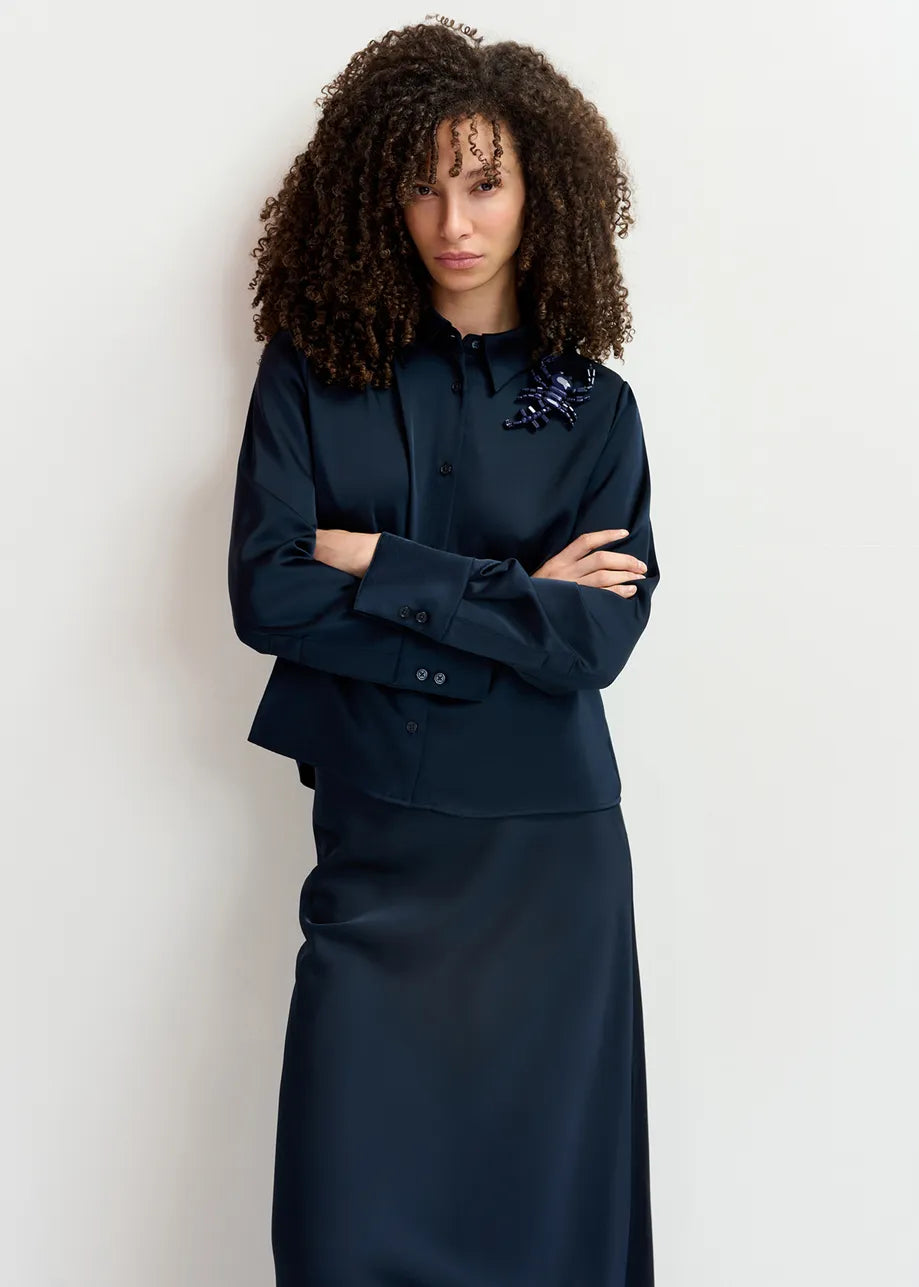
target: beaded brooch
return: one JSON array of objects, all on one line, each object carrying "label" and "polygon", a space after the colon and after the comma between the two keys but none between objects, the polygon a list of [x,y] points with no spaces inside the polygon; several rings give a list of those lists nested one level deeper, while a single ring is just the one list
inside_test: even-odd
[{"label": "beaded brooch", "polygon": [[503,421],[504,429],[527,428],[531,433],[544,427],[552,411],[559,412],[566,421],[566,428],[570,431],[577,417],[574,407],[589,398],[595,381],[596,367],[589,360],[573,355],[586,366],[583,384],[566,375],[562,364],[567,360],[563,354],[553,354],[542,358],[530,371],[528,385],[521,390],[514,401],[525,401],[526,405],[512,417]]}]

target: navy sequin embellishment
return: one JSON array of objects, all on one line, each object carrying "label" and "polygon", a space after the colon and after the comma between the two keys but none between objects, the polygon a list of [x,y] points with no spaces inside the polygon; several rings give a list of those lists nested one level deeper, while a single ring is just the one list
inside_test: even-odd
[{"label": "navy sequin embellishment", "polygon": [[594,364],[578,355],[573,355],[585,365],[584,383],[580,383],[565,372],[565,365],[571,358],[556,354],[543,357],[530,372],[528,385],[522,389],[515,400],[523,401],[527,404],[511,418],[503,420],[504,429],[527,428],[531,433],[544,427],[552,411],[557,411],[565,418],[567,430],[571,429],[577,417],[574,406],[588,400],[595,380],[596,369]]}]

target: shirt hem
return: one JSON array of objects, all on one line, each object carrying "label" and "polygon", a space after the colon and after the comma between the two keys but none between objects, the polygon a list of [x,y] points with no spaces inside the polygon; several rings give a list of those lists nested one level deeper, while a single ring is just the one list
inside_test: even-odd
[{"label": "shirt hem", "polygon": [[[526,809],[506,809],[484,812],[477,812],[425,802],[411,801],[392,796],[378,789],[364,785],[340,770],[313,765],[314,777],[332,777],[363,794],[388,803],[415,810],[426,810],[456,816],[482,818],[498,818],[532,816],[557,816],[561,814],[580,814],[604,811],[621,806],[621,791],[612,802],[580,808]],[[305,781],[301,772],[301,782],[315,791],[316,787]]]}]

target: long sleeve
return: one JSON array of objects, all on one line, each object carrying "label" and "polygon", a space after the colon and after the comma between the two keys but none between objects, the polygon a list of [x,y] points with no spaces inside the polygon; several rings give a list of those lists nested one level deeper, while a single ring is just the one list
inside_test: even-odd
[{"label": "long sleeve", "polygon": [[[341,675],[443,697],[482,701],[493,680],[494,662],[430,637],[416,638],[399,629],[400,620],[375,619],[354,612],[354,598],[362,579],[314,559],[317,519],[308,419],[308,407],[304,360],[283,328],[265,344],[252,392],[238,460],[228,555],[228,584],[234,627],[239,639],[254,650]],[[446,681],[432,689],[435,676]]]},{"label": "long sleeve", "polygon": [[628,529],[630,535],[610,548],[636,556],[648,566],[644,580],[635,581],[636,593],[626,598],[610,589],[545,578],[533,578],[515,557],[500,561],[470,557],[426,545],[383,531],[353,603],[356,611],[473,654],[512,666],[525,681],[546,692],[559,694],[582,688],[603,688],[610,685],[623,668],[648,621],[651,597],[659,578],[650,518],[650,475],[641,419],[632,388],[623,380],[610,427],[578,511],[573,537],[583,532],[619,527]]}]

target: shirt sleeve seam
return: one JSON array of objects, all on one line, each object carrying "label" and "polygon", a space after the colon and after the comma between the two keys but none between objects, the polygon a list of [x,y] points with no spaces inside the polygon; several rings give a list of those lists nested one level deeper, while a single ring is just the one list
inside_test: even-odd
[{"label": "shirt sleeve seam", "polygon": [[248,471],[245,471],[245,475],[250,484],[271,497],[280,504],[284,505],[289,511],[297,516],[309,529],[311,526],[309,520],[297,509],[286,500],[278,495],[264,484],[255,479]]}]

